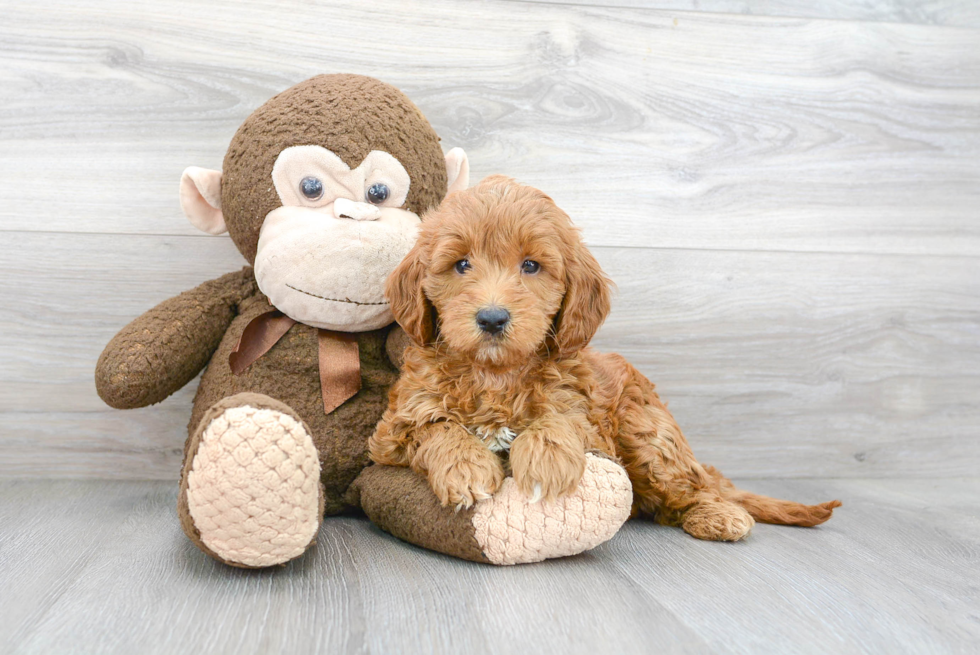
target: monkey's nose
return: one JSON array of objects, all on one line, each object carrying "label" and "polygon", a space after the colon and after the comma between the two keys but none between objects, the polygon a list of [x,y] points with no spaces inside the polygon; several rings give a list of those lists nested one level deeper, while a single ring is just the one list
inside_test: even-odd
[{"label": "monkey's nose", "polygon": [[505,309],[500,307],[490,306],[479,310],[476,315],[476,321],[479,328],[488,334],[495,335],[503,331],[510,319],[510,313]]},{"label": "monkey's nose", "polygon": [[345,198],[337,198],[333,204],[333,212],[336,218],[343,218],[357,220],[377,220],[381,215],[380,209],[377,206],[362,202],[355,202]]}]

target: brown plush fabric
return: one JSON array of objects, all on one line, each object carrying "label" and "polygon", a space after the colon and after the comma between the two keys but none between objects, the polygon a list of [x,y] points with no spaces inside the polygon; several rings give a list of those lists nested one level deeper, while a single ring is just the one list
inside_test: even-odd
[{"label": "brown plush fabric", "polygon": [[164,301],[123,328],[105,348],[97,364],[95,378],[97,392],[108,405],[118,409],[143,407],[160,402],[184,386],[202,370],[221,341],[237,312],[237,305],[244,298],[258,292],[251,269],[247,267],[241,270],[204,283],[175,297]]},{"label": "brown plush fabric", "polygon": [[403,164],[412,181],[404,208],[421,215],[424,211],[439,204],[447,190],[447,175],[439,138],[419,109],[398,89],[373,78],[356,75],[317,75],[275,96],[249,116],[233,137],[224,161],[221,200],[230,235],[247,260],[254,263],[260,228],[267,214],[281,204],[271,181],[271,171],[280,152],[287,147],[315,144],[329,148],[353,169],[373,150],[387,151]]},{"label": "brown plush fabric", "polygon": [[401,369],[404,359],[405,350],[411,342],[410,338],[404,330],[399,325],[394,325],[388,335],[386,345],[386,353],[389,359],[397,369]]},{"label": "brown plush fabric", "polygon": [[238,376],[231,372],[228,357],[249,321],[271,308],[265,296],[257,291],[239,305],[240,313],[233,321],[202,378],[189,424],[189,430],[192,434],[208,410],[225,397],[244,392],[259,393],[276,399],[288,405],[309,428],[320,455],[322,478],[326,493],[326,513],[333,514],[344,509],[343,494],[357,475],[369,463],[366,443],[387,404],[387,392],[397,377],[397,370],[386,358],[384,347],[388,328],[357,334],[361,364],[362,388],[356,395],[329,414],[324,414],[318,366],[318,330],[300,323],[295,325],[273,347]]},{"label": "brown plush fabric", "polygon": [[442,506],[424,478],[407,467],[371,466],[363,471],[351,488],[351,501],[358,502],[371,521],[395,537],[425,548],[471,561],[489,563],[476,540],[472,508],[455,512]]}]

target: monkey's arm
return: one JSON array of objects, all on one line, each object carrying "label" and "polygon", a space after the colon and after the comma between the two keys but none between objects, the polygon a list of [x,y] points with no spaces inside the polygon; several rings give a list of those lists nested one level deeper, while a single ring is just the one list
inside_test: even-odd
[{"label": "monkey's arm", "polygon": [[405,331],[399,325],[395,324],[389,332],[386,341],[386,353],[390,362],[400,371],[404,362],[404,357],[405,351],[410,343],[410,339]]},{"label": "monkey's arm", "polygon": [[204,283],[193,289],[164,301],[123,328],[108,344],[99,359],[95,374],[96,387],[100,397],[109,405],[118,409],[143,407],[160,402],[181,388],[196,376],[208,362],[238,311],[238,304],[257,290],[251,268],[246,267],[241,270]]}]

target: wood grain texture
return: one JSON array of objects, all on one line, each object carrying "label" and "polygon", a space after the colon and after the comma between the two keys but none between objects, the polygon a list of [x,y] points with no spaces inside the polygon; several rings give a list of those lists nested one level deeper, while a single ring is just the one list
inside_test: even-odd
[{"label": "wood grain texture", "polygon": [[[159,479],[169,482],[0,481],[0,653],[537,652],[543,653],[972,652],[980,639],[980,481],[980,130],[980,4],[963,0],[762,0],[588,0],[311,2],[258,0],[4,2],[0,28],[0,358],[0,476]],[[177,526],[175,484],[195,382],[158,406],[129,412],[110,411],[95,396],[92,369],[103,346],[121,326],[156,303],[243,264],[228,239],[201,237],[178,215],[177,180],[186,165],[217,167],[239,122],[272,94],[321,71],[372,74],[405,89],[432,121],[446,146],[468,149],[475,178],[502,171],[545,189],[571,214],[620,288],[613,311],[595,346],[622,352],[658,384],[699,455],[758,492],[810,502],[840,497],[845,503],[830,523],[813,530],[759,526],[743,544],[706,544],[648,522],[630,522],[613,541],[581,557],[517,568],[478,566],[407,546],[354,516],[326,520],[313,552],[282,570],[251,572],[221,567],[191,545]]]},{"label": "wood grain texture", "polygon": [[[980,347],[975,336],[980,300],[974,292],[980,261],[971,258],[730,252],[596,248],[600,263],[619,285],[612,314],[595,341],[596,348],[621,351],[658,385],[700,456],[733,476],[927,476],[971,474],[980,460],[980,441],[974,437],[980,414],[975,398],[980,385]],[[106,408],[95,394],[92,368],[102,349],[119,328],[157,302],[242,265],[228,238],[40,234],[8,232],[11,247],[0,254],[0,305],[17,308],[0,318],[0,410],[10,435],[0,440],[0,474],[173,478],[177,475],[194,384],[157,407],[120,413]],[[174,258],[194,264],[174,270]]]},{"label": "wood grain texture", "polygon": [[[980,346],[975,335],[980,299],[974,292],[980,275],[980,259],[962,258],[794,253],[761,253],[595,248],[600,263],[618,284],[613,311],[594,344],[598,349],[621,351],[657,384],[701,458],[739,476],[930,476],[972,474],[980,458],[980,440],[975,439],[980,413],[975,394],[980,387]],[[0,253],[0,304],[15,308],[0,318],[0,415],[9,434],[0,440],[0,474],[88,477],[171,478],[177,476],[194,384],[155,408],[118,412],[106,408],[94,392],[93,371],[98,354],[119,328],[157,302],[243,264],[227,238],[47,234],[8,232],[9,248]]]},{"label": "wood grain texture", "polygon": [[659,385],[701,458],[739,477],[970,475],[980,463],[980,379],[980,29],[969,29],[974,4],[939,0],[913,5],[899,0],[809,4],[778,0],[763,4],[699,0],[700,12],[675,2],[634,10],[624,2],[393,2],[189,2],[28,3],[6,2],[0,36],[0,304],[0,476],[171,478],[176,476],[194,384],[157,407],[129,412],[109,411],[94,394],[92,369],[102,347],[120,327],[155,303],[243,264],[228,240],[198,236],[179,214],[176,182],[185,165],[219,166],[230,137],[242,119],[274,93],[317,72],[345,71],[377,75],[405,89],[432,120],[448,146],[468,149],[475,177],[503,171],[546,189],[572,215],[621,289],[613,314],[595,345],[624,353]]},{"label": "wood grain texture", "polygon": [[548,4],[598,6],[638,10],[666,10],[705,13],[725,13],[758,16],[774,16],[856,21],[891,22],[976,28],[980,26],[980,5],[970,0],[823,0],[816,2],[809,0],[511,0],[517,2]]},{"label": "wood grain texture", "polygon": [[177,217],[176,181],[185,165],[218,166],[231,135],[247,113],[276,92],[315,73],[341,71],[378,75],[405,89],[432,120],[447,145],[469,149],[475,177],[503,171],[546,189],[581,222],[595,245],[980,255],[980,47],[980,31],[910,24],[888,24],[524,3],[344,2],[316,5],[295,0],[271,6],[264,2],[102,2],[97,13],[75,3],[11,3],[0,31],[4,99],[0,114],[0,178],[0,229],[190,234],[192,229]]},{"label": "wood grain texture", "polygon": [[182,535],[174,512],[176,485],[162,482],[0,482],[0,651],[7,653],[270,653],[415,653],[450,652],[621,653],[896,652],[941,653],[971,652],[980,636],[980,604],[974,582],[980,574],[980,484],[976,479],[900,481],[752,481],[759,491],[811,500],[839,495],[846,503],[829,523],[812,530],[758,525],[746,541],[736,544],[700,543],[678,530],[633,520],[610,542],[582,556],[520,567],[500,568],[459,561],[398,542],[358,517],[332,518],[323,523],[314,551],[284,568],[258,572],[226,568],[203,555]]},{"label": "wood grain texture", "polygon": [[[657,384],[701,457],[735,476],[967,475],[980,459],[980,441],[974,438],[980,412],[975,400],[980,381],[980,348],[975,335],[980,300],[974,292],[980,261],[967,258],[595,248],[599,261],[619,285],[613,312],[594,343],[597,348],[622,352]],[[0,291],[0,303],[13,308],[0,321],[0,410],[10,435],[0,441],[0,472],[8,474],[169,478],[177,475],[194,384],[158,407],[120,413],[106,408],[95,394],[92,368],[102,349],[119,328],[157,302],[242,264],[228,238],[74,235],[11,232],[10,248],[0,254],[0,274],[8,282]],[[174,259],[189,263],[175,270]]]}]

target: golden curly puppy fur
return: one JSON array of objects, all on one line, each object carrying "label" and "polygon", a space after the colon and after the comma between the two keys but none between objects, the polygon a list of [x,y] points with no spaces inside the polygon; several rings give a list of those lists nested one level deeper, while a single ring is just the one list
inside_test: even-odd
[{"label": "golden curly puppy fur", "polygon": [[438,209],[426,215],[417,244],[388,280],[386,294],[396,318],[414,342],[406,351],[401,377],[390,393],[390,404],[369,444],[372,459],[379,464],[407,466],[425,475],[443,504],[467,507],[497,491],[509,469],[521,491],[533,498],[551,499],[574,489],[582,476],[587,451],[595,448],[624,463],[634,488],[634,513],[653,515],[663,524],[679,525],[696,538],[734,541],[746,535],[755,521],[810,526],[827,521],[838,501],[809,506],[739,491],[715,469],[698,463],[680,430],[646,378],[621,357],[585,348],[610,310],[610,283],[566,214],[543,192],[497,175],[471,189],[449,195]]}]

